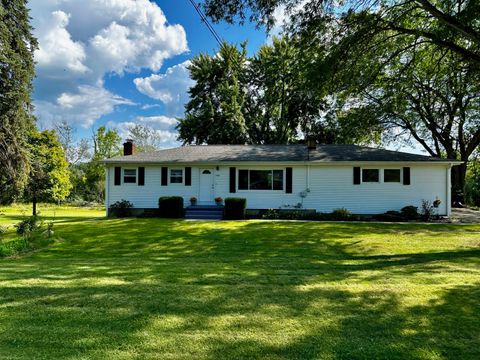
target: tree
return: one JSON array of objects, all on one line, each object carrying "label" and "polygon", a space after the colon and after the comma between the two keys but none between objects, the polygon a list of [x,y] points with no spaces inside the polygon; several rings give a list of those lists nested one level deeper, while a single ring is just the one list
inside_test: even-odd
[{"label": "tree", "polygon": [[248,140],[244,115],[242,111],[246,95],[246,91],[243,81],[244,70],[246,63],[246,56],[245,43],[239,51],[235,46],[223,43],[220,48],[218,54],[214,57],[202,54],[193,59],[189,68],[191,78],[197,83],[189,90],[190,100],[186,106],[185,118],[179,120],[177,128],[179,132],[179,139],[186,143],[205,144],[224,144],[228,143],[243,144]]},{"label": "tree", "polygon": [[36,40],[32,35],[32,30],[25,0],[1,0],[0,5],[0,151],[0,203],[10,203],[21,193],[28,180],[28,176],[30,169],[28,150],[28,134],[34,127],[34,119],[31,114],[32,110],[30,94],[32,89],[32,82],[34,75],[34,66],[33,53],[37,46]]},{"label": "tree", "polygon": [[[357,35],[362,34],[363,38],[356,36],[362,46],[375,41],[376,36],[388,33],[393,36],[407,38],[411,41],[421,41],[432,45],[439,49],[455,53],[465,61],[480,69],[480,23],[479,19],[480,5],[479,1],[449,0],[444,1],[432,0],[398,0],[389,2],[374,0],[349,0],[341,2],[330,0],[310,0],[305,2],[303,8],[296,16],[296,25],[303,28],[317,28],[333,18],[345,20],[346,27],[336,26],[339,31]],[[290,11],[303,2],[299,0],[206,0],[204,5],[205,13],[215,21],[225,20],[231,23],[238,19],[242,22],[248,17],[250,21],[270,27],[274,24],[274,11],[281,6],[285,6],[286,10]],[[355,32],[350,31],[355,28]]]},{"label": "tree", "polygon": [[65,155],[54,131],[50,130],[46,130],[42,132],[34,132],[30,135],[29,142],[31,161],[31,167],[29,181],[26,190],[26,195],[32,200],[33,206],[33,215],[36,215],[36,206],[38,201],[57,201],[65,199],[69,194],[72,187],[68,167],[68,163],[65,158]]},{"label": "tree", "polygon": [[117,131],[113,129],[108,129],[104,126],[102,126],[97,129],[96,133],[93,134],[92,139],[94,146],[92,159],[88,164],[79,166],[78,165],[76,173],[79,178],[79,180],[75,182],[75,185],[83,190],[82,194],[90,199],[101,202],[104,198],[105,184],[105,170],[104,165],[98,163],[99,160],[114,157],[122,154],[121,139]]},{"label": "tree", "polygon": [[128,138],[132,139],[136,146],[137,152],[145,152],[159,150],[162,139],[161,134],[156,130],[148,125],[138,124],[133,124],[128,126]]},{"label": "tree", "polygon": [[90,155],[89,152],[90,145],[88,139],[82,139],[77,143],[74,138],[75,130],[66,120],[63,120],[56,124],[55,125],[55,129],[57,133],[59,142],[60,142],[65,154],[67,160],[72,166],[80,162],[87,160]]}]

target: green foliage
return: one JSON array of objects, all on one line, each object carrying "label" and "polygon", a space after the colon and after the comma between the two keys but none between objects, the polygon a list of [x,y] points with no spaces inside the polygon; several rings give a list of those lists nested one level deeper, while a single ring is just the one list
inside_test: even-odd
[{"label": "green foliage", "polygon": [[105,166],[97,162],[100,160],[112,157],[117,156],[122,154],[121,139],[117,131],[113,129],[108,129],[104,126],[100,126],[97,130],[93,137],[93,155],[90,161],[83,163],[79,163],[71,166],[73,188],[72,195],[72,200],[82,199],[88,201],[100,203],[104,201],[105,193]]},{"label": "green foliage", "polygon": [[27,183],[30,167],[28,149],[28,134],[35,127],[32,112],[31,98],[32,82],[34,76],[34,64],[33,53],[37,47],[37,43],[32,34],[32,29],[25,0],[3,0],[0,4],[0,170],[0,204],[10,203],[19,197]]},{"label": "green foliage", "polygon": [[419,217],[418,208],[414,206],[410,205],[402,208],[400,212],[401,212],[402,217],[403,217],[407,220],[417,220]]},{"label": "green foliage", "polygon": [[246,54],[245,43],[239,51],[235,46],[222,43],[217,55],[213,56],[202,54],[194,58],[189,68],[191,78],[197,83],[189,90],[190,100],[186,106],[186,113],[185,118],[181,119],[177,128],[179,132],[179,137],[184,143],[207,144],[244,144],[247,139],[247,134],[244,113],[245,90],[243,74],[246,63]]},{"label": "green foliage", "polygon": [[480,206],[480,167],[477,159],[471,163],[471,164],[467,172],[465,188],[465,199],[467,204],[473,206]]},{"label": "green foliage", "polygon": [[[58,223],[56,233],[64,240],[33,256],[0,260],[1,293],[0,322],[5,330],[0,333],[0,353],[15,359],[59,359],[108,358],[112,360],[155,357],[151,345],[173,358],[228,359],[407,359],[430,360],[449,359],[478,360],[480,353],[478,334],[480,306],[478,225],[338,223],[237,221],[225,222],[154,219],[120,219],[93,220],[99,213],[94,211],[83,219]],[[67,219],[83,209],[71,209]]]},{"label": "green foliage", "polygon": [[70,180],[69,166],[62,147],[59,142],[54,131],[46,130],[42,132],[34,132],[30,135],[29,144],[31,159],[31,168],[30,177],[26,193],[28,197],[34,201],[57,201],[65,199],[69,194],[72,187]]},{"label": "green foliage", "polygon": [[224,219],[229,220],[240,220],[245,218],[246,206],[247,202],[245,198],[237,198],[229,197],[225,198],[224,205]]},{"label": "green foliage", "polygon": [[184,202],[182,197],[178,196],[163,196],[159,198],[159,216],[163,218],[184,218]]},{"label": "green foliage", "polygon": [[122,200],[116,202],[110,205],[109,210],[110,214],[119,218],[122,218],[131,216],[133,205],[132,203],[126,200],[122,199]]},{"label": "green foliage", "polygon": [[19,222],[14,225],[17,234],[22,236],[26,238],[30,238],[33,234],[35,232],[41,229],[42,223],[38,216],[34,215],[26,218]]}]

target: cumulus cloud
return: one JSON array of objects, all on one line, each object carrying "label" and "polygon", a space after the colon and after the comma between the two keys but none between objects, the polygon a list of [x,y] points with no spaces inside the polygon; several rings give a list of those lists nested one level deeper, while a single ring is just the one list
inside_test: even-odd
[{"label": "cumulus cloud", "polygon": [[106,90],[102,87],[98,87],[85,85],[80,85],[76,93],[61,93],[55,103],[41,100],[36,102],[36,108],[37,116],[43,127],[51,127],[54,123],[64,119],[74,123],[80,124],[85,127],[89,127],[101,116],[112,112],[117,105],[135,105],[129,100],[114,94]]},{"label": "cumulus cloud", "polygon": [[159,100],[166,105],[167,114],[174,116],[179,116],[183,115],[184,105],[188,100],[188,90],[195,82],[191,79],[187,68],[191,61],[186,61],[182,63],[171,67],[162,74],[153,74],[149,77],[133,79],[138,91],[154,99]]},{"label": "cumulus cloud", "polygon": [[[74,117],[84,125],[88,125],[98,118],[112,111],[116,105],[129,104],[127,100],[118,97],[104,89],[103,80],[106,75],[114,73],[120,75],[126,72],[136,72],[144,68],[157,73],[165,60],[188,50],[185,31],[182,26],[168,23],[164,13],[156,3],[146,0],[42,0],[29,3],[35,35],[39,41],[39,48],[35,53],[37,75],[34,98],[37,110],[65,111],[86,113]],[[66,113],[54,113],[49,116],[59,116]],[[99,96],[99,102],[94,101],[93,96]],[[86,89],[94,91],[86,94]]]},{"label": "cumulus cloud", "polygon": [[157,116],[140,116],[136,118],[137,121],[143,123],[148,124],[152,124],[160,128],[173,128],[178,124],[178,120],[175,118],[174,118],[161,115]]}]

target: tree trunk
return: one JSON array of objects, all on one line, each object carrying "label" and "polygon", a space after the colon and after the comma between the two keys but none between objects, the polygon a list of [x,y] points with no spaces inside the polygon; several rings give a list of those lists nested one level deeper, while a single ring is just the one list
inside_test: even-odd
[{"label": "tree trunk", "polygon": [[452,183],[452,205],[457,206],[464,203],[464,190],[466,173],[467,167],[466,163],[452,167],[451,177]]},{"label": "tree trunk", "polygon": [[36,192],[34,192],[32,202],[33,211],[32,209],[32,215],[35,216],[37,215],[37,199]]}]

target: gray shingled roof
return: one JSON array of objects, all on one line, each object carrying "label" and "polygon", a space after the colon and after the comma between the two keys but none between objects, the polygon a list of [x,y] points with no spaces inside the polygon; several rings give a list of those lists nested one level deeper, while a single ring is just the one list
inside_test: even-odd
[{"label": "gray shingled roof", "polygon": [[359,161],[400,161],[409,162],[450,161],[448,160],[420,155],[374,148],[352,145],[318,145],[316,149],[308,150],[307,145],[199,145],[197,146],[186,146],[137,154],[128,156],[120,156],[103,160],[104,163],[193,163],[198,162],[202,163],[221,162],[250,162],[254,161],[265,162],[277,161],[282,162],[316,162]]}]

